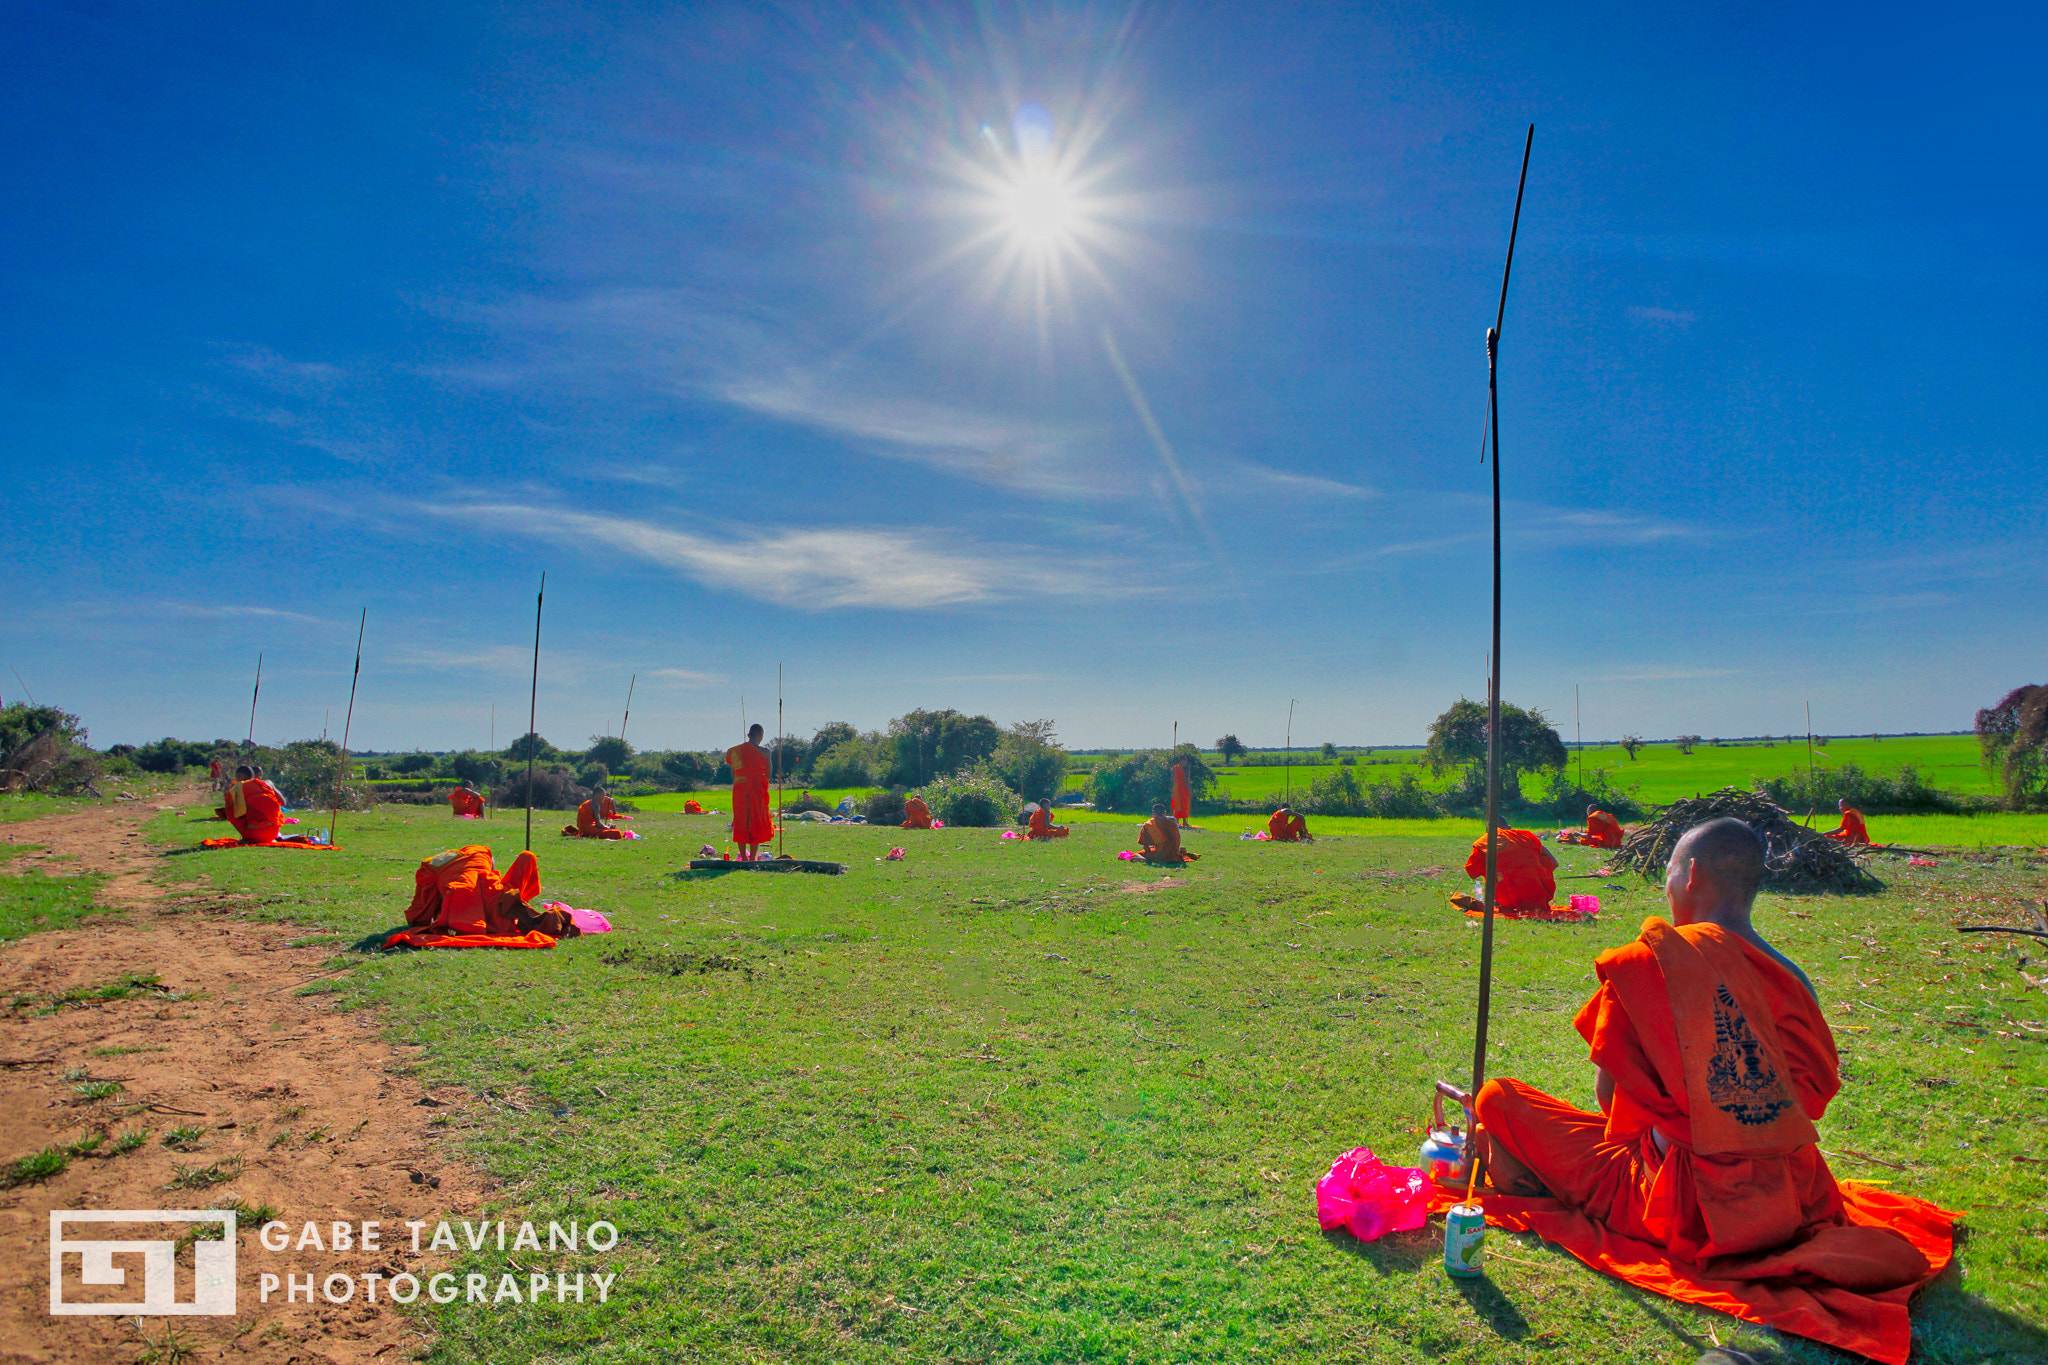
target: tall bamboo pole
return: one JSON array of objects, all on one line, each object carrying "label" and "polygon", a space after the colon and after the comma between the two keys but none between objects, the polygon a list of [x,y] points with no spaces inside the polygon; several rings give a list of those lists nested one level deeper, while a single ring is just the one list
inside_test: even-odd
[{"label": "tall bamboo pole", "polygon": [[784,828],[786,821],[782,758],[784,732],[783,705],[783,664],[778,661],[778,696],[777,701],[778,731],[775,743],[774,763],[777,798],[776,824],[778,856],[784,855]]},{"label": "tall bamboo pole", "polygon": [[255,683],[253,689],[248,733],[245,742],[245,750],[253,750],[253,731],[257,707],[257,700],[260,695],[260,683],[263,654],[259,652],[255,675]]},{"label": "tall bamboo pole", "polygon": [[328,837],[328,844],[337,843],[336,836],[341,789],[347,778],[349,769],[348,749],[353,707],[360,671],[360,664],[367,611],[365,606],[359,619],[359,631],[342,743],[340,759],[334,790]]},{"label": "tall bamboo pole", "polygon": [[536,624],[530,697],[529,730],[527,734],[528,761],[526,778],[525,849],[531,851],[533,800],[532,784],[537,753],[537,683],[542,611],[544,602],[545,574],[543,570],[536,601]]},{"label": "tall bamboo pole", "polygon": [[637,683],[637,672],[629,682],[629,690],[625,705],[619,738],[624,741],[627,727],[630,720],[630,707],[634,689]]}]

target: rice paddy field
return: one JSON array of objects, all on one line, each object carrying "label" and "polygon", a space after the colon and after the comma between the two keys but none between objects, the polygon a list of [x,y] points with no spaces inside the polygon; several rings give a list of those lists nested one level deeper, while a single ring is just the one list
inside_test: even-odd
[{"label": "rice paddy field", "polygon": [[[423,1051],[421,1075],[487,1096],[442,1126],[448,1144],[500,1181],[496,1218],[617,1223],[616,1284],[605,1306],[416,1306],[436,1361],[1188,1362],[1690,1361],[1716,1340],[1779,1362],[1845,1362],[1847,1356],[1627,1288],[1531,1238],[1497,1235],[1485,1280],[1458,1286],[1441,1271],[1439,1226],[1366,1244],[1317,1229],[1310,1186],[1336,1155],[1361,1144],[1407,1165],[1423,1135],[1431,1083],[1469,1069],[1478,931],[1445,903],[1466,829],[1351,829],[1306,847],[1244,842],[1224,828],[1187,836],[1202,861],[1171,873],[1115,860],[1126,832],[1097,821],[1048,846],[1002,842],[994,831],[791,826],[791,852],[845,864],[843,877],[684,871],[698,845],[723,839],[720,818],[642,810],[633,842],[567,841],[535,821],[546,895],[603,911],[616,932],[521,953],[371,952],[399,922],[419,859],[455,842],[489,841],[503,864],[522,842],[514,812],[477,826],[427,807],[343,817],[338,854],[184,853],[209,828],[190,812],[163,812],[148,827],[178,871],[257,898],[252,912],[334,935],[327,999]],[[2048,1167],[2038,1161],[2048,1092],[2048,1000],[2019,974],[2028,949],[1954,926],[2023,911],[2048,892],[2048,862],[2003,852],[1886,867],[1887,891],[1865,898],[1764,896],[1758,925],[1813,976],[1841,1045],[1846,1086],[1823,1121],[1821,1143],[1841,1176],[1873,1179],[1961,1210],[1968,1233],[1955,1269],[1916,1300],[1915,1361],[2048,1360]],[[1592,956],[1631,937],[1661,898],[1640,880],[1593,879],[1605,909],[1591,925],[1502,924],[1491,1067],[1590,1106],[1592,1077],[1569,1016],[1588,993]],[[522,1270],[574,1269],[564,1253],[522,1254]],[[1591,873],[1597,854],[1564,847],[1563,873]],[[487,1248],[455,1268],[497,1272],[502,1256]]]}]

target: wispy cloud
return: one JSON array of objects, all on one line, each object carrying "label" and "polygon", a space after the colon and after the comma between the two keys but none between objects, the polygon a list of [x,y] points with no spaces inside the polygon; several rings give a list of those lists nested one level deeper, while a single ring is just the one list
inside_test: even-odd
[{"label": "wispy cloud", "polygon": [[1587,682],[1607,683],[1683,681],[1740,676],[1748,670],[1729,668],[1699,668],[1679,666],[1651,666],[1625,672],[1605,675],[1586,679]]},{"label": "wispy cloud", "polygon": [[[385,661],[386,666],[400,671],[411,670],[466,673],[504,677],[526,678],[533,665],[533,654],[527,646],[508,644],[495,644],[466,649],[456,649],[443,646],[402,646],[392,651]],[[550,655],[544,661],[550,670],[558,669],[564,660],[558,655]]]},{"label": "wispy cloud", "polygon": [[1631,305],[1626,311],[1628,317],[1633,321],[1683,330],[1696,321],[1696,314],[1688,310],[1677,310],[1655,306]]},{"label": "wispy cloud", "polygon": [[678,668],[661,668],[641,672],[640,677],[686,687],[705,686],[721,684],[727,681],[724,675],[714,675]]},{"label": "wispy cloud", "polygon": [[934,681],[942,683],[993,682],[1008,683],[1035,683],[1067,681],[1058,675],[1024,674],[970,674],[968,675],[951,675],[935,678]]},{"label": "wispy cloud", "polygon": [[554,540],[601,543],[704,584],[805,611],[847,608],[922,610],[977,603],[1026,594],[1129,596],[1144,589],[1120,585],[1104,589],[1115,577],[1088,569],[1047,569],[1019,551],[938,549],[903,530],[850,528],[788,529],[729,541],[631,519],[513,504],[419,504],[419,511]]},{"label": "wispy cloud", "polygon": [[1380,496],[1378,490],[1367,486],[1346,483],[1338,480],[1276,469],[1247,460],[1235,460],[1229,466],[1231,473],[1237,477],[1271,485],[1288,494],[1311,497],[1368,499]]},{"label": "wispy cloud", "polygon": [[196,604],[171,601],[159,603],[161,612],[186,617],[220,619],[248,618],[284,620],[313,625],[334,625],[326,619],[287,610],[260,606]]}]

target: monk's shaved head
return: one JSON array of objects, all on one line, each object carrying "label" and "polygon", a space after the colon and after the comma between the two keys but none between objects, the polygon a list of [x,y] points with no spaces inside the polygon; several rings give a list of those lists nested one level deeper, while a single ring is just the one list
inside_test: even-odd
[{"label": "monk's shaved head", "polygon": [[1720,818],[1695,826],[1682,837],[1671,853],[1670,870],[1674,873],[1682,873],[1686,863],[1691,862],[1715,882],[1746,901],[1754,897],[1764,874],[1764,850],[1762,842],[1749,825],[1736,818]]},{"label": "monk's shaved head", "polygon": [[750,726],[748,732],[748,736],[749,740],[758,742],[763,736],[765,732],[763,726],[757,723]]}]

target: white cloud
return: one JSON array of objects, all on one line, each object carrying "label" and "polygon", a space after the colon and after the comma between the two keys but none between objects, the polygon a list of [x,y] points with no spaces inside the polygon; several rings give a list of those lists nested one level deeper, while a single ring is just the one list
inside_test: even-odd
[{"label": "white cloud", "polygon": [[285,620],[314,625],[330,625],[334,623],[322,618],[282,609],[258,606],[195,604],[167,601],[159,604],[163,612],[182,616],[204,618],[249,618]]},{"label": "white cloud", "polygon": [[1381,496],[1377,489],[1313,475],[1307,475],[1280,470],[1245,460],[1234,461],[1232,471],[1237,476],[1271,484],[1289,494],[1300,496],[1356,498],[1365,499]]}]

